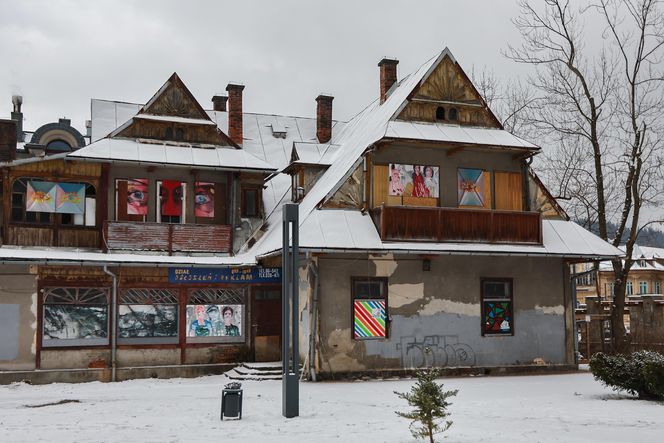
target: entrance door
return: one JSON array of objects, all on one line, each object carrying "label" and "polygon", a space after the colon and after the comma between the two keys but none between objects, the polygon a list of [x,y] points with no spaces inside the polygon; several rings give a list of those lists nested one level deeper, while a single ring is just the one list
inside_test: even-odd
[{"label": "entrance door", "polygon": [[253,289],[253,299],[252,322],[255,358],[255,362],[279,361],[281,357],[281,287],[262,287]]}]

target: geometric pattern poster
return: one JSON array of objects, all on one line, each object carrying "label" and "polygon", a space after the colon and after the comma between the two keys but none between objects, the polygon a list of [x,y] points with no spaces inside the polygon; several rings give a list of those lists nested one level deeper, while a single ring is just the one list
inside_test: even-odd
[{"label": "geometric pattern poster", "polygon": [[55,212],[56,204],[56,192],[55,183],[48,182],[28,181],[27,188],[26,211],[33,212]]},{"label": "geometric pattern poster", "polygon": [[59,213],[80,214],[84,214],[85,210],[85,184],[67,183],[60,183],[56,185],[56,203],[55,212]]},{"label": "geometric pattern poster", "polygon": [[484,317],[483,326],[485,334],[512,334],[512,316],[511,301],[484,301]]},{"label": "geometric pattern poster", "polygon": [[439,194],[439,168],[435,166],[425,165],[417,165],[391,164],[388,179],[388,195],[393,196],[418,197],[429,198],[438,198]]},{"label": "geometric pattern poster", "polygon": [[386,338],[386,325],[385,300],[379,299],[368,299],[364,300],[354,300],[354,337],[361,339],[382,338]]},{"label": "geometric pattern poster", "polygon": [[487,193],[489,185],[485,179],[484,169],[474,169],[458,168],[458,202],[459,206],[468,206],[485,207],[485,202],[484,197]]}]

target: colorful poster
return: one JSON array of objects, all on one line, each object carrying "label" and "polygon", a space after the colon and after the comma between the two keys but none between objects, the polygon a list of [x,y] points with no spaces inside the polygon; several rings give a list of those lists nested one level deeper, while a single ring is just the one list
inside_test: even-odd
[{"label": "colorful poster", "polygon": [[65,183],[58,183],[56,186],[56,197],[55,212],[59,213],[80,214],[84,214],[85,210],[85,184]]},{"label": "colorful poster", "polygon": [[429,198],[439,198],[439,168],[435,166],[425,165],[414,165],[392,164],[390,166],[388,181],[388,193],[392,196],[399,196]]},{"label": "colorful poster", "polygon": [[242,336],[242,315],[243,305],[220,305],[213,304],[209,305],[187,305],[186,311],[187,333],[187,337],[238,337]]},{"label": "colorful poster", "polygon": [[182,216],[183,188],[182,182],[173,180],[163,180],[160,184],[160,198],[161,216]]},{"label": "colorful poster", "polygon": [[56,204],[56,184],[51,182],[28,181],[27,188],[26,211],[33,212],[55,212]]},{"label": "colorful poster", "polygon": [[148,209],[148,179],[135,179],[133,180],[127,180],[127,214],[138,215],[147,215]]},{"label": "colorful poster", "polygon": [[503,334],[512,335],[512,326],[511,322],[512,318],[510,301],[484,301],[484,334]]},{"label": "colorful poster", "polygon": [[487,193],[489,184],[485,177],[486,175],[482,169],[474,169],[458,168],[458,202],[459,206],[470,206],[485,207],[485,196]]},{"label": "colorful poster", "polygon": [[215,205],[214,194],[214,183],[204,182],[196,182],[195,185],[194,208],[196,217],[209,218],[213,218],[215,213],[214,210]]},{"label": "colorful poster", "polygon": [[354,305],[354,337],[359,339],[378,338],[386,338],[386,327],[385,300],[381,299],[369,299],[367,300],[355,300]]}]

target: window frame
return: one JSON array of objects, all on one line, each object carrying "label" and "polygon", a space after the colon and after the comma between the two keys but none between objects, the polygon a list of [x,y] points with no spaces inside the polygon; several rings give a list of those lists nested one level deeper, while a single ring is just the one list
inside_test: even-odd
[{"label": "window frame", "polygon": [[[481,337],[515,337],[515,320],[514,297],[514,282],[513,278],[497,277],[482,277],[480,280],[480,304],[481,312],[480,319]],[[484,322],[485,312],[485,301],[493,301],[509,301],[511,310],[510,333],[489,333],[485,332],[485,326]],[[486,298],[485,291],[485,283],[492,282],[508,283],[509,295],[506,297],[496,297]]]},{"label": "window frame", "polygon": [[634,288],[633,282],[630,280],[629,279],[626,283],[625,294],[628,296],[634,295],[633,286]]},{"label": "window frame", "polygon": [[[390,336],[389,296],[389,277],[365,276],[351,276],[350,318],[350,328],[351,340],[360,342],[367,340],[389,340]],[[384,300],[385,306],[385,337],[356,337],[354,329],[355,319],[354,306],[356,300]],[[376,297],[366,296],[359,297],[356,292],[356,282],[380,282],[384,291],[383,296]]]},{"label": "window frame", "polygon": [[[40,349],[69,348],[106,347],[110,344],[112,316],[110,298],[111,287],[90,285],[82,286],[49,285],[40,288],[40,298],[39,321],[40,322],[39,335]],[[48,338],[45,336],[46,328],[46,307],[50,305],[59,306],[100,306],[105,307],[106,313],[106,338],[88,338],[66,339]],[[58,289],[73,290],[79,291],[87,289],[96,289],[103,292],[106,299],[106,304],[96,303],[79,303],[62,301],[60,302],[47,302],[47,298],[52,290]]]},{"label": "window frame", "polygon": [[[261,205],[262,197],[262,187],[259,185],[252,186],[244,185],[241,188],[241,217],[250,218],[258,218],[262,217]],[[255,191],[256,195],[255,194],[254,202],[256,210],[256,213],[252,215],[247,213],[247,195],[248,191]]]},{"label": "window frame", "polygon": [[655,294],[661,294],[661,283],[659,280],[655,280],[654,283],[654,288]]},{"label": "window frame", "polygon": [[[156,207],[155,214],[157,223],[180,224],[187,224],[187,206],[188,202],[187,195],[187,182],[185,181],[165,179],[158,179],[155,181],[156,189],[155,195],[156,201]],[[164,181],[179,181],[182,192],[181,203],[181,214],[178,221],[164,221],[163,217],[178,217],[178,216],[168,216],[162,215],[161,189]]]},{"label": "window frame", "polygon": [[[120,288],[118,298],[116,315],[118,320],[117,333],[117,345],[124,345],[178,344],[180,340],[181,329],[180,320],[180,313],[181,307],[179,290],[175,288],[163,287],[128,287],[126,288]],[[175,312],[176,332],[175,336],[155,337],[120,337],[121,330],[120,323],[121,319],[120,306],[129,306],[131,305],[143,306],[154,305],[176,306]],[[161,291],[169,292],[176,302],[155,302],[153,295],[148,295],[144,303],[129,303],[123,302],[123,297],[127,296],[130,291]]]},{"label": "window frame", "polygon": [[639,283],[639,295],[648,294],[648,282],[645,280],[640,280]]}]

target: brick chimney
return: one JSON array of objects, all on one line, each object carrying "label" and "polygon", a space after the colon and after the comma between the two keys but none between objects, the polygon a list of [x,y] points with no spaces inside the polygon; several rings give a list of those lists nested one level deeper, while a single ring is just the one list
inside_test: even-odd
[{"label": "brick chimney", "polygon": [[17,137],[17,141],[21,142],[25,141],[23,131],[23,115],[21,109],[23,98],[19,95],[13,95],[12,98],[13,110],[11,114],[11,119],[17,121],[16,127]]},{"label": "brick chimney", "polygon": [[17,136],[17,122],[14,120],[0,120],[0,162],[6,162],[14,160],[16,158]]},{"label": "brick chimney", "polygon": [[383,58],[378,64],[380,71],[380,104],[384,103],[387,98],[387,92],[391,87],[397,80],[397,66],[399,62],[397,59]]},{"label": "brick chimney", "polygon": [[212,97],[213,109],[215,111],[225,112],[227,109],[226,105],[228,100],[228,96],[226,95],[217,94]]},{"label": "brick chimney", "polygon": [[332,104],[334,97],[326,94],[321,94],[316,98],[317,104],[317,136],[319,143],[326,143],[330,141],[332,133]]},{"label": "brick chimney", "polygon": [[226,88],[228,95],[228,135],[236,144],[242,144],[243,140],[243,120],[242,97],[242,92],[244,88],[244,85],[233,83],[229,83]]}]

